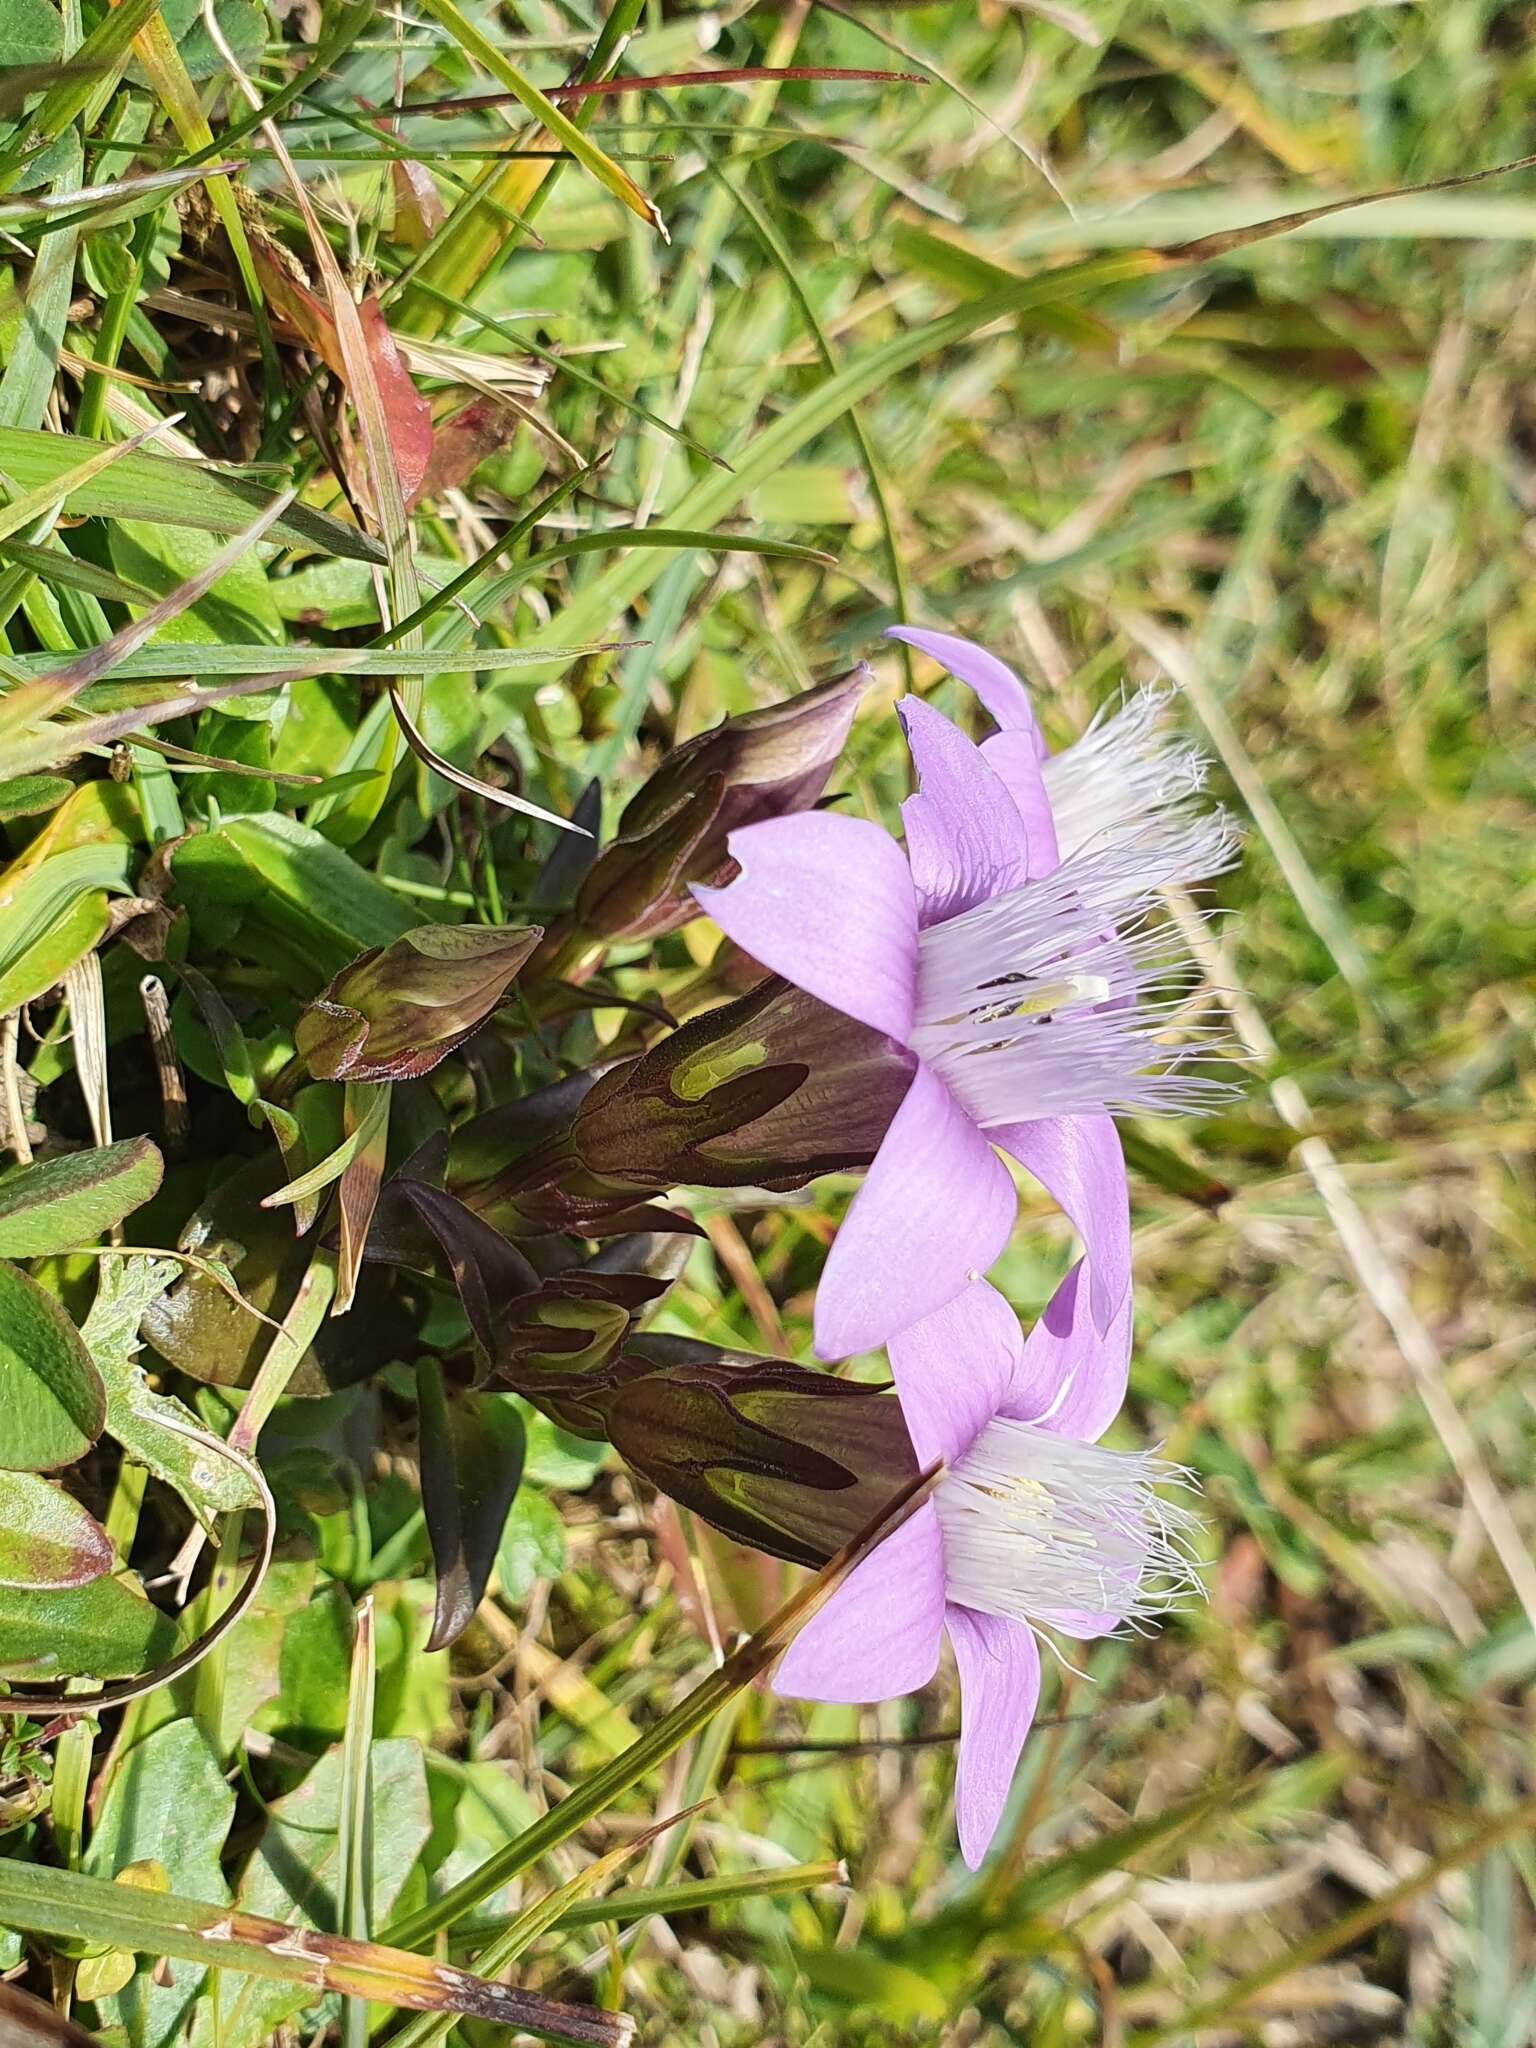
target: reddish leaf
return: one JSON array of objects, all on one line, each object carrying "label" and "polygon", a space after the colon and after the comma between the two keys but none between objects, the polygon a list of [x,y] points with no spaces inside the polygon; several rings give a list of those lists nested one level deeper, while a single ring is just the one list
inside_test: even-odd
[{"label": "reddish leaf", "polygon": [[31,1473],[0,1471],[0,1585],[27,1589],[70,1588],[88,1585],[113,1570],[114,1556],[110,1538],[85,1508],[57,1486]]},{"label": "reddish leaf", "polygon": [[[420,488],[431,456],[433,435],[430,407],[418,392],[400,356],[375,295],[364,300],[356,310],[378,392],[402,495],[408,503]],[[345,387],[351,384],[334,316],[323,298],[300,277],[277,246],[257,240],[252,244],[255,264],[277,325],[315,351]]]},{"label": "reddish leaf", "polygon": [[455,1641],[473,1617],[487,1586],[507,1515],[519,1485],[524,1457],[524,1429],[518,1410],[501,1396],[465,1393],[446,1401],[438,1361],[422,1358],[417,1365],[422,1495],[436,1571],[434,1622],[427,1648],[438,1651]]},{"label": "reddish leaf", "polygon": [[430,408],[417,390],[401,358],[376,296],[365,299],[358,309],[366,345],[376,379],[390,443],[399,476],[401,494],[408,505],[413,500],[427,472],[432,453],[433,429]]},{"label": "reddish leaf", "polygon": [[466,482],[480,463],[510,441],[520,421],[515,409],[491,396],[477,396],[455,413],[436,424],[430,460],[413,502],[431,499]]}]

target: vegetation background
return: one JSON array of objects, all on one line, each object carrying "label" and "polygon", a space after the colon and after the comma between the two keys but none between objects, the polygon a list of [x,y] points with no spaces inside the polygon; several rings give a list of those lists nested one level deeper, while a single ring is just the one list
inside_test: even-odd
[{"label": "vegetation background", "polygon": [[[11,123],[0,321],[0,601],[12,691],[206,568],[218,546],[58,445],[50,470],[16,429],[115,442],[180,414],[160,448],[264,467],[347,520],[338,467],[383,531],[384,567],[250,546],[176,623],[184,641],[363,648],[569,479],[578,484],[423,628],[429,648],[635,643],[575,665],[471,674],[425,659],[416,703],[438,755],[568,812],[599,776],[608,824],[662,745],[849,664],[874,660],[843,778],[855,805],[892,818],[906,772],[890,702],[910,680],[878,629],[898,614],[972,634],[1037,683],[1057,743],[1122,688],[1160,673],[1245,824],[1210,953],[1250,1085],[1229,1112],[1156,1134],[1134,1133],[1138,1353],[1125,1429],[1197,1475],[1209,1524],[1210,1602],[1054,1673],[1008,1820],[986,1869],[959,1865],[948,1809],[950,1686],[862,1713],[741,1692],[541,1866],[572,1890],[514,1945],[525,1985],[624,2009],[644,2041],[735,2044],[1411,2043],[1513,2048],[1536,2038],[1536,240],[1530,173],[1303,223],[1281,237],[1158,263],[1165,249],[1349,194],[1451,178],[1532,147],[1536,7],[1493,0],[952,0],[617,5],[627,74],[698,73],[686,83],[569,105],[603,153],[548,176],[498,109],[398,129],[376,111],[585,64],[607,11],[592,0],[0,9],[0,110]],[[197,1679],[0,1756],[0,1871],[156,1864],[172,1892],[376,1933],[593,1779],[713,1669],[712,1629],[752,1628],[792,1576],[679,1528],[610,1461],[535,1424],[491,1595],[452,1652],[425,1651],[427,1556],[399,1376],[320,1401],[286,1401],[261,1441],[284,1515],[259,1602]],[[61,816],[79,823],[48,849],[130,846],[135,892],[153,844],[244,830],[249,890],[293,911],[276,933],[204,924],[193,947],[242,1015],[334,916],[350,875],[449,922],[512,914],[553,844],[550,829],[465,796],[402,752],[365,674],[294,683],[284,724],[264,697],[170,728],[224,769],[139,747],[116,783],[5,826],[15,867]],[[137,1963],[91,1919],[56,1924],[0,1878],[0,1969],[65,1999],[104,2040],[440,2039],[442,2023],[204,1973],[212,1951]],[[772,1206],[698,1203],[706,1237],[666,1307],[670,1327],[805,1358],[817,1266],[850,1186],[827,1181]],[[227,78],[233,55],[278,123],[337,264],[380,288],[405,368],[442,420],[468,390],[523,409],[435,478],[406,532],[407,408],[376,336],[344,318],[270,140]],[[12,928],[3,956],[33,1137],[88,1141],[65,1009]],[[173,1013],[202,1121],[129,1242],[168,1247],[226,1140],[210,1103],[261,1092],[182,1004]],[[105,1063],[120,1137],[162,1134],[140,1012],[141,961],[113,939],[106,960]],[[147,1578],[186,1527],[111,1451],[85,1469],[83,1497]],[[566,547],[615,524],[734,533],[824,551],[831,561],[648,545]],[[700,1799],[686,1826],[640,1846],[622,1885],[665,1888],[652,1917],[580,1896],[595,1858]],[[1070,1251],[1061,1221],[1027,1216],[999,1277],[1027,1314]],[[631,994],[707,989],[710,937],[700,925],[637,962]],[[219,178],[77,196],[202,152],[248,166],[238,204]],[[841,66],[915,73],[923,82],[709,82],[714,67]],[[103,938],[96,871],[54,905],[73,958]],[[27,1269],[83,1314],[99,1260],[38,1259]],[[529,1896],[503,1888],[453,1952],[472,1958]],[[671,241],[601,180],[633,172]],[[348,1801],[372,1750],[372,1836]],[[229,1427],[233,1403],[194,1393],[205,1424]],[[618,1009],[590,1018],[595,1044],[625,1024]]]}]

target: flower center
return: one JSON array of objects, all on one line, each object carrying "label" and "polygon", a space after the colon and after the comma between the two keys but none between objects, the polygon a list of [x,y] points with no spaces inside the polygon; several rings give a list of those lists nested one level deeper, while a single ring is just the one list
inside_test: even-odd
[{"label": "flower center", "polygon": [[1119,1453],[1061,1436],[1029,1423],[995,1418],[941,1481],[934,1496],[943,1536],[947,1596],[958,1604],[1029,1625],[1061,1628],[1071,1634],[1133,1627],[1182,1604],[1202,1591],[1191,1545],[1200,1524],[1193,1512],[1158,1495],[1158,1484],[1188,1484],[1183,1470],[1149,1455]]}]

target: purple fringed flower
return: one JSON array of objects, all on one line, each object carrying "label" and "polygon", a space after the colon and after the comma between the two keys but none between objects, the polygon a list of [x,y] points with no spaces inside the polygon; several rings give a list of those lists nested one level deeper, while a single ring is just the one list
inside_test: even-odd
[{"label": "purple fringed flower", "polygon": [[1017,1212],[1013,1179],[992,1147],[1006,1151],[1040,1181],[1073,1223],[1085,1247],[1043,1319],[1047,1338],[1075,1357],[1103,1348],[1125,1368],[1130,1342],[1130,1232],[1126,1174],[1112,1112],[1191,1110],[1219,1090],[1186,1069],[1202,1038],[1164,1039],[1176,998],[1146,996],[1168,973],[1166,936],[1148,922],[1163,888],[1213,874],[1231,858],[1232,834],[1221,815],[1194,813],[1186,800],[1200,782],[1197,758],[1159,735],[1157,693],[1139,695],[1058,757],[1048,757],[1021,681],[997,658],[955,636],[904,628],[891,631],[930,654],[974,689],[1001,730],[978,746],[932,706],[908,697],[898,705],[920,784],[903,806],[905,849],[870,822],[818,811],[766,822],[731,835],[730,850],[743,872],[729,887],[694,892],[722,928],[755,961],[918,1056],[914,1077],[832,1247],[816,1299],[815,1348],[826,1359],[874,1348],[950,1301],[1001,1254]]},{"label": "purple fringed flower", "polygon": [[773,1686],[791,1697],[862,1704],[919,1690],[933,1678],[946,1631],[959,1669],[963,1709],[954,1799],[961,1849],[970,1868],[980,1865],[1003,1813],[1017,1760],[1035,1712],[1040,1680],[1038,1629],[1086,1640],[1163,1614],[1200,1588],[1188,1544],[1198,1523],[1187,1509],[1158,1497],[1156,1485],[1184,1475],[1154,1458],[1102,1449],[1093,1441],[1118,1409],[1124,1382],[1113,1360],[1073,1371],[1039,1325],[1025,1341],[1013,1311],[986,1282],[976,1282],[942,1309],[890,1342],[889,1358],[918,1463],[946,1465],[932,1499],[855,1568],[781,1659]]}]

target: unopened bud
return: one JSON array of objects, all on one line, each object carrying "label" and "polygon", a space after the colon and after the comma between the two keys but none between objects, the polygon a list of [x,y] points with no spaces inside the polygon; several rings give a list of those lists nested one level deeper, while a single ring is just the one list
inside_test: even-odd
[{"label": "unopened bud", "polygon": [[918,1465],[898,1399],[889,1388],[843,1381],[792,1362],[738,1357],[681,1338],[641,1336],[615,1370],[613,1390],[602,1397],[607,1436],[626,1461],[660,1490],[736,1540],[794,1562],[819,1566],[857,1536],[916,1474]]},{"label": "unopened bud", "polygon": [[689,890],[693,884],[723,884],[736,870],[727,850],[728,834],[746,825],[810,808],[822,793],[839,756],[871,671],[865,664],[773,706],[726,719],[670,751],[622,813],[616,837],[586,872],[571,917],[582,936],[604,940],[652,938],[676,929],[698,914]]},{"label": "unopened bud", "polygon": [[402,1080],[424,1075],[466,1040],[490,1017],[543,933],[537,925],[488,927],[425,925],[380,948],[372,948],[355,958],[300,1015],[295,1035],[297,1049],[314,1079],[368,1082]]}]

